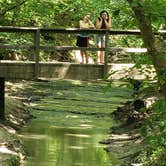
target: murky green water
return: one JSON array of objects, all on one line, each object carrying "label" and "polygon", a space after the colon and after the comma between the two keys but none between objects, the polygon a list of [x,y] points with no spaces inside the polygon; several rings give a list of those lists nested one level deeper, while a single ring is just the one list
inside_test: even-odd
[{"label": "murky green water", "polygon": [[32,113],[36,118],[32,120],[29,124],[20,131],[19,135],[23,142],[28,152],[28,156],[23,166],[117,166],[119,162],[116,158],[113,153],[109,154],[104,150],[104,146],[98,142],[108,137],[109,128],[113,125],[113,121],[109,115],[114,109],[127,99],[131,92],[125,88],[115,86],[113,87],[105,93],[106,83],[83,83],[76,81],[57,81],[55,82],[48,82],[32,83],[31,86],[26,89],[31,98],[33,104],[31,105]]}]

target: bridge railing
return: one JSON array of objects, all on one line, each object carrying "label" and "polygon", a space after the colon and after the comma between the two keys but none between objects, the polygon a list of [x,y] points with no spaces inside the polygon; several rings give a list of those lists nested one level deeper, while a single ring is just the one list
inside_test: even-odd
[{"label": "bridge railing", "polygon": [[[50,28],[30,27],[18,27],[0,26],[0,32],[3,33],[14,33],[33,34],[33,44],[31,45],[28,44],[18,45],[0,43],[0,48],[3,49],[21,49],[30,50],[34,52],[35,72],[35,76],[37,79],[39,72],[40,52],[42,50],[47,50],[51,51],[60,50],[82,50],[95,51],[104,50],[105,52],[105,56],[104,73],[108,72],[107,71],[108,59],[108,52],[113,51],[135,52],[136,51],[142,52],[146,52],[146,48],[141,48],[134,50],[134,48],[113,47],[109,48],[108,46],[109,40],[109,36],[112,35],[140,35],[140,31],[138,30],[107,30],[87,29],[79,29],[75,28],[59,29]],[[105,48],[89,47],[66,46],[55,46],[41,45],[40,41],[41,39],[41,34],[47,33],[50,34],[78,34],[83,32],[89,34],[105,34],[106,38],[105,43]],[[162,32],[157,32],[156,35],[160,33],[166,33],[166,31],[160,31]]]}]

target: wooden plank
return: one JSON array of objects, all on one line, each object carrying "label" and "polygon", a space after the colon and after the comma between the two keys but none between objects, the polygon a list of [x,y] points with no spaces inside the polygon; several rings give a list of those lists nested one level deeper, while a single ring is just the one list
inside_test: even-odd
[{"label": "wooden plank", "polygon": [[96,29],[82,29],[74,28],[58,29],[45,29],[47,28],[43,29],[44,28],[40,29],[41,31],[41,33],[56,33],[67,34],[65,33],[69,34],[73,34],[71,33],[76,34],[81,33],[85,32],[83,33],[94,34],[106,34],[107,32],[111,35],[138,35],[142,34],[140,32],[140,30],[112,30]]},{"label": "wooden plank", "polygon": [[41,32],[42,33],[53,33],[68,34],[75,34],[84,33],[82,32],[89,34],[105,34],[105,31],[107,30],[103,30],[91,29],[86,29],[74,28],[60,29],[43,29],[42,27]]},{"label": "wooden plank", "polygon": [[108,49],[112,52],[120,52],[133,53],[146,53],[147,52],[147,48],[131,48],[117,47],[112,47]]},{"label": "wooden plank", "polygon": [[[37,29],[41,31],[41,33],[48,33],[46,32],[53,33],[63,33],[61,34],[69,33],[67,34],[73,33],[77,34],[78,33],[84,32],[94,34],[105,34],[107,30],[90,29],[86,29],[72,28],[49,28],[33,27],[21,27],[5,26],[0,26],[0,32],[26,32],[31,33],[33,32],[34,34]],[[109,34],[112,35],[141,35],[140,30],[111,30],[113,29],[109,30]],[[153,33],[156,35],[158,35],[162,33],[166,34],[166,30],[160,30],[156,32]]]},{"label": "wooden plank", "polygon": [[5,78],[0,77],[0,120],[5,120]]},{"label": "wooden plank", "polygon": [[166,30],[158,30],[159,33],[165,33],[166,35]]},{"label": "wooden plank", "polygon": [[[104,48],[88,47],[83,47],[67,46],[40,46],[40,49],[43,50],[55,51],[56,50],[81,50],[96,51],[103,51],[106,49]],[[121,51],[128,53],[143,53],[147,52],[147,49],[145,48],[132,48],[116,47],[109,47],[108,46],[107,51],[112,52],[123,52]]]},{"label": "wooden plank", "polygon": [[25,32],[30,33],[35,32],[36,29],[40,29],[37,27],[20,27],[6,26],[0,26],[0,32],[12,32],[10,33],[17,32]]}]

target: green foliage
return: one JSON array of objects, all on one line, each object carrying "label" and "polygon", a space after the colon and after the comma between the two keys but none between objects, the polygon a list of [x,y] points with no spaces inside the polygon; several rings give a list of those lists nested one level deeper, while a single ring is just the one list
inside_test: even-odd
[{"label": "green foliage", "polygon": [[[93,23],[95,23],[96,19],[99,15],[100,11],[107,10],[112,18],[112,29],[138,29],[138,26],[131,8],[130,7],[126,0],[105,0],[101,1],[97,0],[92,1],[88,0],[79,0],[75,1],[69,0],[23,0],[14,0],[10,1],[2,0],[0,2],[1,11],[0,12],[0,24],[4,26],[8,25],[13,26],[35,26],[55,28],[59,28],[78,27],[79,20],[86,14],[90,12]],[[155,29],[165,25],[166,12],[165,8],[166,0],[157,1],[159,0],[150,0],[152,1],[145,0],[141,5],[143,6],[147,16]],[[128,36],[119,36],[112,39],[115,37],[111,37],[111,46],[117,46],[117,45],[126,47],[142,47],[143,43],[140,37]],[[18,39],[18,35],[8,34],[4,39],[10,43],[17,44],[29,43],[28,44],[32,43],[32,38],[28,36],[22,36]],[[72,44],[75,45],[75,36],[60,36],[54,35],[53,38],[56,39],[56,45]],[[140,1],[134,0],[132,6],[140,5]],[[48,43],[48,41],[42,38],[40,43]],[[148,58],[142,60],[148,62]]]},{"label": "green foliage", "polygon": [[131,7],[135,8],[134,7],[142,6],[142,1],[134,0],[133,0],[131,4]]},{"label": "green foliage", "polygon": [[158,76],[159,81],[160,85],[164,85],[166,82],[166,68],[161,68],[159,73]]},{"label": "green foliage", "polygon": [[132,58],[135,63],[137,68],[139,68],[143,65],[142,64],[152,65],[152,62],[150,57],[149,54],[145,53],[140,55],[136,54],[134,54],[133,53]]},{"label": "green foliage", "polygon": [[166,162],[166,155],[165,157],[166,151],[166,112],[165,107],[166,109],[166,103],[165,99],[161,99],[154,104],[152,108],[153,111],[151,115],[142,127],[142,134],[144,138],[146,146],[145,151],[144,161],[142,161],[146,163],[146,165],[154,166],[158,164],[159,165],[165,164],[164,163],[165,160]]},{"label": "green foliage", "polygon": [[166,23],[166,9],[165,11],[166,1],[164,0],[145,0],[143,6],[146,13],[146,15],[150,21],[152,25],[155,28],[153,29],[157,29],[155,30],[159,29],[163,24],[165,27]]},{"label": "green foliage", "polygon": [[[74,27],[78,25],[79,19],[83,17],[85,14],[90,13],[94,22],[99,14],[101,10],[107,10],[113,18],[113,28],[117,29],[122,28],[128,29],[129,28],[138,28],[135,20],[134,15],[126,0],[106,0],[100,1],[96,0],[92,1],[88,0],[79,0],[75,1],[69,0],[31,0],[27,1],[23,0],[18,0],[6,1],[4,0],[0,2],[1,11],[0,14],[0,21],[1,25],[31,26],[35,25],[39,26],[56,27],[69,27],[73,26]],[[143,6],[149,19],[156,28],[161,26],[161,24],[165,24],[166,11],[165,9],[166,1],[162,0],[158,1],[159,0],[145,0],[143,4],[141,4]],[[133,7],[139,5],[141,1],[134,0],[132,4]]]}]

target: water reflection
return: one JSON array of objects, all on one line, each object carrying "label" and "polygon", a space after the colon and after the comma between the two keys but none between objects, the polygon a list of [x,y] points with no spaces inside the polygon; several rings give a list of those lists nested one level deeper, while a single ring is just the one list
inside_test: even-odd
[{"label": "water reflection", "polygon": [[[72,118],[76,115],[69,114],[65,115],[66,114],[54,113],[54,114],[47,112],[47,119],[45,119],[46,113],[44,112],[37,113],[40,114],[40,118],[35,119],[26,127],[22,130],[20,134],[20,138],[22,139],[24,144],[28,150],[29,155],[23,166],[111,166],[116,164],[111,163],[109,157],[105,151],[104,152],[103,146],[98,143],[102,139],[106,138],[106,135],[104,135],[110,126],[110,119],[105,117],[103,125],[103,118],[92,117],[91,120],[83,114],[78,117]],[[62,126],[60,119],[64,121]],[[74,119],[71,124],[70,118]]]}]

